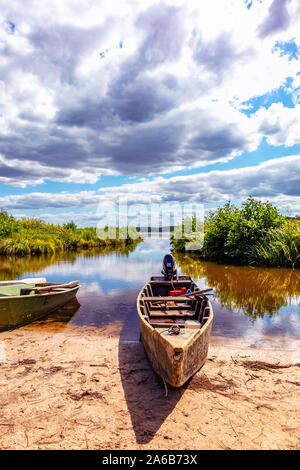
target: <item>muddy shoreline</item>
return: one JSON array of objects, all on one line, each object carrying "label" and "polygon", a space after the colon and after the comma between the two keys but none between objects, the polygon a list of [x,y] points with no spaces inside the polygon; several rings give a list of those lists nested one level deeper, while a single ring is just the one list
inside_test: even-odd
[{"label": "muddy shoreline", "polygon": [[54,324],[46,327],[41,321],[40,327],[31,325],[15,330],[0,333],[0,341],[5,345],[6,359],[0,366],[0,449],[232,449],[300,449],[300,351],[261,349],[249,349],[221,344],[221,340],[212,341],[207,362],[185,387],[178,389],[169,388],[167,398],[162,382],[153,372],[145,356],[142,344],[137,341],[122,341],[115,330],[73,326],[61,328]]}]

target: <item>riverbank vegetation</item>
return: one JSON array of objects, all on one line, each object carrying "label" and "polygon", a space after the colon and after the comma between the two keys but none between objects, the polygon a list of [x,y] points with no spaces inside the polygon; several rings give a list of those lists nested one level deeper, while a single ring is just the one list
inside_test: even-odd
[{"label": "riverbank vegetation", "polygon": [[216,261],[243,264],[250,264],[273,266],[300,267],[300,222],[298,218],[293,219],[284,217],[280,212],[278,208],[269,202],[261,202],[250,196],[239,208],[229,202],[214,211],[210,211],[205,219],[203,234],[194,230],[195,222],[190,223],[190,233],[183,233],[183,238],[178,237],[183,228],[178,226],[170,240],[175,250],[181,252],[189,250],[188,246],[192,249],[192,243],[202,241],[198,250],[199,254],[204,258]]},{"label": "riverbank vegetation", "polygon": [[99,230],[94,227],[78,228],[74,222],[70,222],[62,225],[55,225],[36,218],[26,218],[18,219],[1,209],[0,214],[0,255],[51,254],[63,250],[89,249],[101,247],[124,247],[135,244],[142,240],[136,229],[129,227],[120,228],[106,227]]}]

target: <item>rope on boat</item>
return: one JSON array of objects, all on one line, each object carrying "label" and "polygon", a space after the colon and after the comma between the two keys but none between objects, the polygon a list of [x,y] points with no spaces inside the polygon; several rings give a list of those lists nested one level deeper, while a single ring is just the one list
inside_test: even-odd
[{"label": "rope on boat", "polygon": [[179,335],[180,333],[180,329],[179,325],[175,324],[173,325],[169,328],[160,332],[160,334],[167,332],[168,332],[169,335]]},{"label": "rope on boat", "polygon": [[180,329],[179,325],[175,324],[173,325],[168,329],[168,333],[171,335],[179,335],[180,333]]}]

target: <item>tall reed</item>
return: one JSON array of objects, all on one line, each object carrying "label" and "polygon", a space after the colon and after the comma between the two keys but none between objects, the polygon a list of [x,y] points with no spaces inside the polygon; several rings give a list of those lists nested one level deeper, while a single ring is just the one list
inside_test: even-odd
[{"label": "tall reed", "polygon": [[51,254],[61,250],[75,250],[81,248],[88,249],[100,247],[121,246],[131,245],[141,241],[140,235],[132,228],[120,228],[106,227],[100,232],[94,227],[78,228],[73,221],[62,225],[55,225],[36,218],[27,218],[17,219],[2,209],[0,212],[0,254],[11,256],[15,255],[38,254]]},{"label": "tall reed", "polygon": [[294,268],[300,266],[300,223],[296,221],[287,221],[283,227],[270,230],[261,241],[257,242],[254,246],[250,247],[247,253],[247,256],[250,264],[263,264],[273,266],[285,266]]}]

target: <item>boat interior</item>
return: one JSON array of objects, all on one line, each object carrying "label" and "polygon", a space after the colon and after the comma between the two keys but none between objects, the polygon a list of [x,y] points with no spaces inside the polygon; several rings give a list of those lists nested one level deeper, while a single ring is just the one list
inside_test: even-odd
[{"label": "boat interior", "polygon": [[189,276],[180,276],[175,280],[167,280],[163,277],[151,277],[150,281],[144,288],[141,295],[139,305],[141,312],[153,328],[169,328],[175,325],[181,328],[201,328],[209,318],[210,310],[207,297],[204,293],[196,297],[186,295],[201,291]]},{"label": "boat interior", "polygon": [[0,297],[11,297],[25,295],[44,294],[54,292],[64,291],[78,286],[78,281],[74,281],[67,284],[47,283],[48,282],[42,283],[23,283],[25,284],[20,283],[9,285],[5,285],[5,281],[3,286],[0,283]]},{"label": "boat interior", "polygon": [[[8,285],[0,286],[0,297],[8,297],[24,295],[23,290],[24,289],[31,289],[32,291],[36,288],[36,284],[24,284]],[[41,284],[37,285],[40,286],[40,285]]]}]

